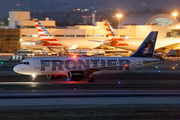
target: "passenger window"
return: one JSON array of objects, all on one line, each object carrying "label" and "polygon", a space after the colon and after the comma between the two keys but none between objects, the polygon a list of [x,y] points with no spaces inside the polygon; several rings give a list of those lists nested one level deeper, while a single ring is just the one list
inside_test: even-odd
[{"label": "passenger window", "polygon": [[27,65],[29,65],[29,62],[27,62]]}]

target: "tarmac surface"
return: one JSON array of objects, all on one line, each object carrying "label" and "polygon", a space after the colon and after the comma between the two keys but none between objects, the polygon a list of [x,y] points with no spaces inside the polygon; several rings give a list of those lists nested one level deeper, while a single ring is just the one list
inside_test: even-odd
[{"label": "tarmac surface", "polygon": [[86,79],[78,82],[71,81],[67,81],[66,77],[61,79],[49,80],[44,76],[37,76],[37,82],[33,83],[31,76],[21,75],[17,74],[11,69],[21,61],[14,61],[0,60],[0,110],[2,118],[7,119],[60,119],[72,119],[76,120],[83,119],[97,119],[102,120],[111,119],[115,120],[120,119],[179,119],[180,115],[180,78],[180,58],[165,58],[163,63],[136,70],[123,73],[108,75],[104,75],[94,76],[96,82],[92,83],[88,83]]}]

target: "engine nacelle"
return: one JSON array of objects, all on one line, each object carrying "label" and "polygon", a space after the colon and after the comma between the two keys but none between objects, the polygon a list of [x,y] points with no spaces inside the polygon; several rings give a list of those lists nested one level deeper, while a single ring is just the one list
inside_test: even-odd
[{"label": "engine nacelle", "polygon": [[63,75],[47,75],[47,78],[50,79],[58,79],[63,77]]},{"label": "engine nacelle", "polygon": [[84,78],[84,73],[81,71],[69,71],[67,75],[67,78],[70,80],[78,81]]}]

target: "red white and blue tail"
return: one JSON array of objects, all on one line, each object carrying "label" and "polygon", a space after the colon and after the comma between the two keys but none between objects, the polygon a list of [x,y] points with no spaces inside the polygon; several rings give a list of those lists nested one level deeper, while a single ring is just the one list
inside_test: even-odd
[{"label": "red white and blue tail", "polygon": [[42,40],[49,42],[54,41],[58,41],[52,36],[51,35],[48,31],[47,31],[43,25],[41,25],[41,24],[38,20],[34,20],[37,30]]},{"label": "red white and blue tail", "polygon": [[106,31],[108,34],[110,38],[114,37],[118,38],[117,37],[119,38],[118,34],[116,32],[110,24],[107,19],[102,19],[103,22],[105,27]]},{"label": "red white and blue tail", "polygon": [[129,44],[124,41],[124,40],[120,38],[116,32],[110,24],[107,19],[102,19],[103,22],[107,33],[108,33],[110,40],[108,41],[111,41],[111,46],[115,46],[113,47],[120,46],[129,46]]}]

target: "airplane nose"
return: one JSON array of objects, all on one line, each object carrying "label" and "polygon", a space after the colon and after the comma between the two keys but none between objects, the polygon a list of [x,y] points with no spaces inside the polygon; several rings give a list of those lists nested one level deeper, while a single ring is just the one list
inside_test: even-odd
[{"label": "airplane nose", "polygon": [[18,73],[19,70],[17,65],[13,68],[14,72]]}]

